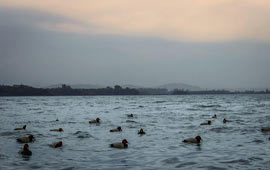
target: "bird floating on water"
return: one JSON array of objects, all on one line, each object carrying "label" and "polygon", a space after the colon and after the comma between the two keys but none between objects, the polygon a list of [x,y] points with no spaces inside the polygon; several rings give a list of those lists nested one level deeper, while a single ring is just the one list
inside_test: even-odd
[{"label": "bird floating on water", "polygon": [[111,128],[110,132],[118,132],[122,131],[122,130],[121,126],[116,127],[118,128],[112,129]]},{"label": "bird floating on water", "polygon": [[260,129],[262,130],[260,131],[270,131],[270,127],[264,127]]},{"label": "bird floating on water", "polygon": [[34,136],[32,135],[28,135],[30,136],[26,136],[18,138],[17,137],[17,142],[24,143],[26,143],[33,142],[34,138]]},{"label": "bird floating on water", "polygon": [[142,135],[145,134],[144,130],[141,128],[138,132],[138,134]]},{"label": "bird floating on water", "polygon": [[62,146],[63,145],[62,141],[57,141],[59,142],[53,142],[50,146],[54,148],[57,148]]},{"label": "bird floating on water", "polygon": [[31,156],[32,154],[32,153],[29,149],[29,145],[27,144],[25,144],[23,148],[19,151],[20,154],[25,155]]},{"label": "bird floating on water", "polygon": [[63,132],[63,129],[61,128],[57,129],[51,129],[50,131]]},{"label": "bird floating on water", "polygon": [[21,128],[16,128],[13,130],[25,130],[26,129],[26,125],[25,125]]},{"label": "bird floating on water", "polygon": [[201,143],[199,142],[203,139],[199,136],[194,137],[196,138],[188,138],[183,140],[183,142],[192,143]]},{"label": "bird floating on water", "polygon": [[205,123],[201,123],[200,125],[211,125],[212,121],[211,123],[211,120],[207,120],[209,121]]},{"label": "bird floating on water", "polygon": [[131,114],[126,115],[131,118],[134,117],[134,116],[135,115]]},{"label": "bird floating on water", "polygon": [[123,149],[124,148],[128,148],[128,141],[125,139],[123,139],[122,142],[119,142],[110,144],[110,147],[115,148]]},{"label": "bird floating on water", "polygon": [[88,122],[91,124],[101,123],[100,122],[100,118],[96,118],[96,120],[92,120]]}]

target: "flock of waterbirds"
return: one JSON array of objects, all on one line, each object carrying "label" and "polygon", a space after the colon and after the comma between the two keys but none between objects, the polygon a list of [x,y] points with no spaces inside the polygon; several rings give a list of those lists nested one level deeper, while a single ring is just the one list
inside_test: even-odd
[{"label": "flock of waterbirds", "polygon": [[[35,137],[31,134],[32,135],[17,138],[17,142],[21,143],[25,143],[23,148],[19,151],[20,154],[30,156],[32,155],[32,152],[30,151],[28,143],[34,142],[35,141]],[[121,149],[124,148],[128,148],[128,143],[127,139],[123,139],[122,142],[118,142],[110,144],[109,146],[113,148],[117,148]],[[195,138],[188,138],[183,140],[183,142],[190,143],[200,143],[202,139],[200,136],[196,136]],[[49,145],[53,148],[57,148],[62,146],[64,142],[60,141],[56,141]],[[92,124],[99,124],[101,123],[100,118],[96,118],[95,120],[90,120],[89,123]],[[119,126],[114,129],[111,129],[110,132],[121,132],[122,130],[121,126]],[[264,127],[260,129],[262,130],[260,131],[266,132],[266,131],[270,132],[270,127]],[[141,135],[142,135],[146,134],[144,130],[142,128],[138,130],[138,134]],[[211,125],[213,121],[209,120],[208,121],[200,124],[201,125]],[[61,132],[65,131],[61,128],[57,128],[59,129],[52,129],[49,131]],[[16,128],[13,130],[24,130],[26,129],[26,125],[25,125],[21,128]],[[128,118],[132,118],[135,116],[132,114],[128,114],[127,116]],[[223,121],[223,123],[227,123],[229,121],[228,120],[224,118]],[[217,118],[217,115],[215,113],[212,117],[213,119]],[[56,121],[59,121],[57,118]]]}]

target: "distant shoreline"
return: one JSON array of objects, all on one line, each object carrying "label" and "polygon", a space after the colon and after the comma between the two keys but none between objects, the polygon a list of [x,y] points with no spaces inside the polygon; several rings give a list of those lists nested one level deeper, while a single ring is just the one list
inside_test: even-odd
[{"label": "distant shoreline", "polygon": [[270,94],[270,92],[267,88],[265,91],[251,91],[253,90],[245,91],[239,91],[217,90],[210,90],[196,91],[192,91],[181,89],[176,89],[172,91],[168,91],[167,89],[161,88],[122,88],[121,86],[117,85],[113,87],[100,88],[96,89],[74,89],[67,85],[63,84],[62,87],[54,88],[35,88],[30,86],[24,85],[15,85],[11,86],[5,85],[0,85],[0,96],[112,96],[137,95],[135,96],[142,95],[206,95],[229,94]]}]

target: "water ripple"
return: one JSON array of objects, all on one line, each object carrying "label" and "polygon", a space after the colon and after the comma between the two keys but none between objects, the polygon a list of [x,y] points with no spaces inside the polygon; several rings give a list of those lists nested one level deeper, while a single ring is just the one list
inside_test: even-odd
[{"label": "water ripple", "polygon": [[[269,126],[270,122],[269,110],[270,106],[270,95],[189,95],[185,96],[76,96],[42,97],[0,97],[0,169],[109,169],[172,169],[176,168],[185,169],[269,169],[270,162],[268,158],[270,150],[269,145],[270,132],[261,132],[261,127]],[[33,143],[29,143],[30,150],[34,153],[31,157],[23,157],[17,153],[24,145],[15,141],[17,137],[26,136],[32,133],[36,139]],[[125,137],[128,141],[128,149],[111,148],[109,144],[116,142],[121,142]],[[204,140],[199,144],[190,144],[181,142],[186,138],[194,137],[198,135]],[[50,148],[49,144],[60,140],[64,142],[62,148]],[[101,118],[101,123],[97,125],[88,124],[88,121],[97,117]],[[121,126],[123,130],[119,133],[112,133],[108,131],[117,126]],[[27,124],[26,130],[14,131],[14,127],[20,127]],[[211,126],[200,126],[200,123],[212,120]],[[60,127],[64,129],[62,133],[48,131]],[[147,134],[141,136],[136,133],[142,127]],[[131,113],[135,114],[134,119],[126,116]],[[223,118],[229,119],[229,123],[223,124]],[[212,114],[217,114],[217,119],[212,119]]]}]

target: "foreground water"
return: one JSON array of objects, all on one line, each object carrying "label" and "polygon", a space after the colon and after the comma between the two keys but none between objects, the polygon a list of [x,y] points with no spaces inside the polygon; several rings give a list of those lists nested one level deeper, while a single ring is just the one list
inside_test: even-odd
[{"label": "foreground water", "polygon": [[[0,169],[86,169],[205,169],[270,169],[270,133],[264,133],[260,131],[260,127],[270,126],[270,95],[192,95],[188,96],[117,96],[73,97],[0,97]],[[36,141],[30,144],[30,149],[34,154],[30,157],[24,157],[17,153],[24,145],[16,142],[16,137],[32,134],[36,137]],[[108,147],[110,143],[121,141],[125,137],[129,142],[129,149],[116,149]],[[199,135],[204,139],[200,145],[182,143],[183,138],[194,137]],[[63,140],[63,147],[54,149],[48,146],[51,142]],[[101,125],[91,125],[87,122],[97,117],[101,119]],[[119,133],[110,133],[109,130],[117,126],[122,126],[123,131]],[[14,127],[21,127],[27,123],[26,131],[14,131]],[[50,132],[49,129],[62,127],[65,132]],[[200,126],[201,122],[212,120],[212,126]],[[146,135],[140,136],[136,133],[139,128],[145,129]],[[134,113],[135,118],[126,118],[129,113]],[[223,125],[223,118],[231,121]],[[217,114],[217,119],[211,119],[212,114]],[[59,118],[59,122],[54,121]]]}]

